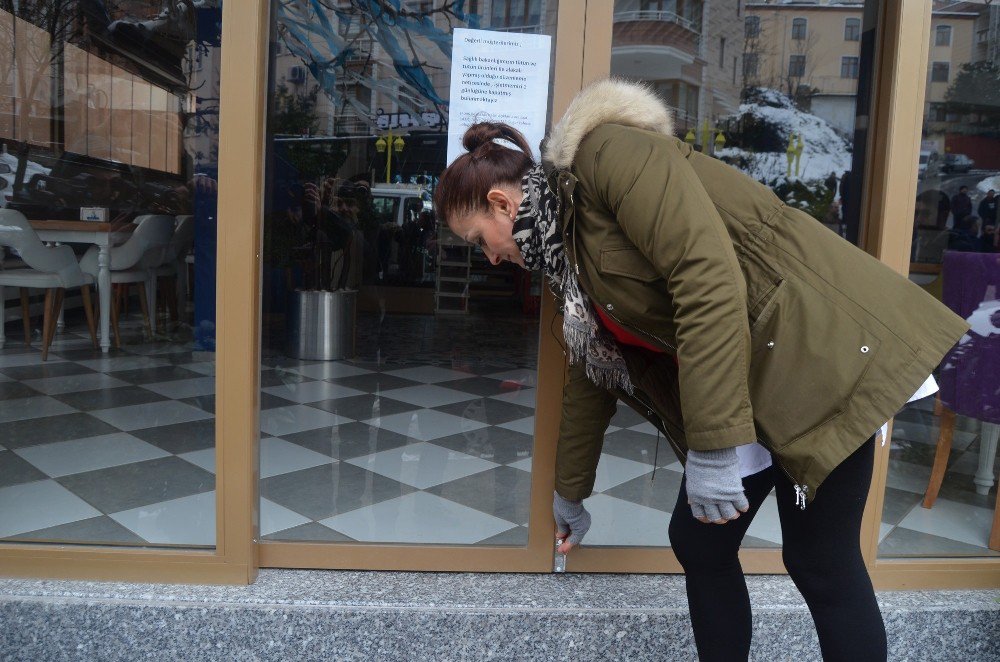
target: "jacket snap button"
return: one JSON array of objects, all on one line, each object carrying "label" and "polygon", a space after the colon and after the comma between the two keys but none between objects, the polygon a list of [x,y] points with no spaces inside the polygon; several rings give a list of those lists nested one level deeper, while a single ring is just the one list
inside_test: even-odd
[{"label": "jacket snap button", "polygon": [[767,346],[769,349],[773,349],[775,345],[775,343],[773,340],[769,340],[771,341],[768,341]]},{"label": "jacket snap button", "polygon": [[868,353],[870,348],[866,345],[860,348],[861,353]]},{"label": "jacket snap button", "polygon": [[608,311],[612,311],[613,309],[613,305],[610,303],[609,303],[605,306]]}]

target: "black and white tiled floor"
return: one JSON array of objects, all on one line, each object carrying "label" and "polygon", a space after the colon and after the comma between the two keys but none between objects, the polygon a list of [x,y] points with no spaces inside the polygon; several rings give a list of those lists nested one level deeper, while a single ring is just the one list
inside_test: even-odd
[{"label": "black and white tiled floor", "polygon": [[[338,362],[294,361],[270,351],[263,360],[261,378],[261,534],[267,540],[350,541],[522,545],[526,543],[533,430],[537,321],[477,319],[475,315],[459,319],[412,316],[362,317],[359,321],[359,360]],[[215,534],[214,355],[192,351],[186,342],[132,343],[106,357],[94,352],[76,326],[55,342],[48,363],[13,336],[0,359],[0,538],[140,545],[212,546]],[[960,421],[950,468],[937,503],[931,511],[920,508],[937,435],[927,401],[904,411],[896,421],[881,538],[881,555],[985,555],[994,494],[977,496],[971,483],[978,447],[974,422]],[[593,496],[586,502],[595,522],[586,542],[591,545],[668,545],[666,526],[682,473],[670,449],[639,416],[622,405],[609,430]],[[777,547],[781,540],[773,494],[752,523],[745,547]]]}]

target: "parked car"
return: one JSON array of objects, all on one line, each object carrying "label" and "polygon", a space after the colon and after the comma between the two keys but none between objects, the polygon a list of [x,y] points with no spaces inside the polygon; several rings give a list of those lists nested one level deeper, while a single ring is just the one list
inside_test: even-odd
[{"label": "parked car", "polygon": [[[0,154],[0,208],[5,208],[13,195],[12,189],[14,185],[18,161],[17,156],[4,152]],[[49,175],[49,169],[29,160],[26,165],[25,176],[25,180],[28,180],[36,174]]]},{"label": "parked car", "polygon": [[942,171],[946,173],[965,173],[970,171],[974,165],[974,161],[965,154],[955,153],[945,154],[941,167]]},{"label": "parked car", "polygon": [[921,150],[918,163],[918,177],[934,176],[940,173],[940,155],[934,150]]},{"label": "parked car", "polygon": [[103,207],[108,209],[110,218],[148,213],[179,214],[186,208],[183,182],[179,176],[154,170],[131,167],[124,164],[64,151],[49,170],[34,171],[28,167],[23,188],[15,191],[3,191],[7,207],[20,211],[30,218],[78,220],[80,207]]}]

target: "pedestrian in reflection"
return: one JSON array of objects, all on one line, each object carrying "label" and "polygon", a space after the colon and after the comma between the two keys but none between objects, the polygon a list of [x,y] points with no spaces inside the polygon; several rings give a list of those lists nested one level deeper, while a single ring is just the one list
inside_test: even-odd
[{"label": "pedestrian in reflection", "polygon": [[949,231],[948,244],[948,249],[951,250],[965,252],[981,252],[981,241],[979,235],[979,219],[975,216],[965,216]]},{"label": "pedestrian in reflection", "polygon": [[621,399],[664,433],[686,469],[669,525],[670,544],[685,570],[692,623],[700,660],[747,660],[751,635],[750,603],[738,558],[739,544],[768,492],[776,488],[786,567],[806,599],[816,623],[824,660],[885,660],[885,630],[859,546],[861,519],[873,468],[876,430],[911,397],[968,326],[920,288],[776,197],[771,190],[673,136],[671,113],[648,87],[607,79],[581,91],[546,141],[537,165],[523,136],[507,124],[474,124],[462,137],[466,151],[443,172],[435,197],[436,212],[455,234],[481,247],[493,265],[506,261],[543,272],[562,305],[562,330],[570,363],[557,448],[554,509],[559,550],[569,553],[591,526],[583,501],[593,490],[604,434]]},{"label": "pedestrian in reflection", "polygon": [[968,193],[968,187],[963,185],[960,188],[958,193],[951,198],[951,210],[953,218],[953,227],[958,228],[965,217],[972,213],[972,201]]},{"label": "pedestrian in reflection", "polygon": [[980,202],[977,209],[978,215],[982,219],[984,230],[992,234],[994,232],[989,228],[995,228],[997,223],[997,199],[995,189],[990,189],[984,198]]},{"label": "pedestrian in reflection", "polygon": [[825,186],[834,194],[836,194],[838,186],[838,179],[835,172],[831,171],[828,177],[825,181]]}]

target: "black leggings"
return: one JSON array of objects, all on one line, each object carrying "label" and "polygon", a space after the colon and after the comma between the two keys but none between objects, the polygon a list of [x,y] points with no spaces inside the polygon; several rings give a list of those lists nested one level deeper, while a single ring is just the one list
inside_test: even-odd
[{"label": "black leggings", "polygon": [[751,639],[751,610],[748,592],[738,556],[739,545],[766,496],[775,488],[783,542],[783,560],[789,574],[804,597],[815,622],[824,661],[886,661],[887,645],[884,625],[860,548],[860,526],[873,468],[875,438],[871,438],[831,473],[804,511],[797,507],[793,485],[777,465],[742,480],[751,510],[725,525],[705,524],[693,518],[687,499],[686,485],[683,481],[668,529],[673,550],[686,573],[686,587],[696,644],[701,661],[748,659]]}]

